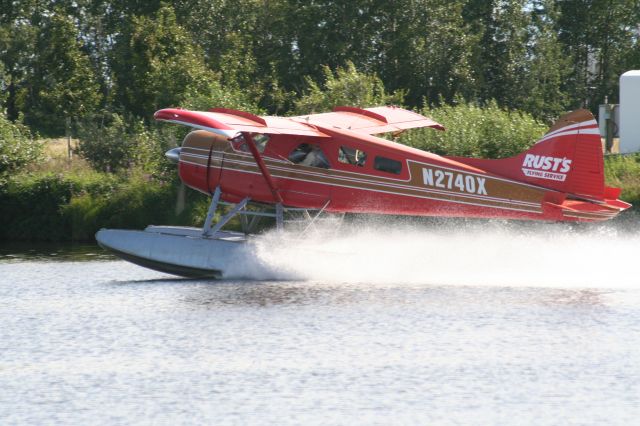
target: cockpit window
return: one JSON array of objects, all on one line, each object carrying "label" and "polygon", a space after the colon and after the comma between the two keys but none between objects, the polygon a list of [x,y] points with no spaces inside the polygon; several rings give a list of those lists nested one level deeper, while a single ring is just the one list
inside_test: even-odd
[{"label": "cockpit window", "polygon": [[318,145],[314,144],[303,143],[299,145],[289,154],[288,159],[293,163],[307,166],[323,168],[331,168],[328,160]]},{"label": "cockpit window", "polygon": [[353,148],[346,146],[341,146],[338,151],[338,161],[345,164],[355,165],[360,167],[364,167],[367,157],[366,152]]},{"label": "cockpit window", "polygon": [[[232,139],[231,140],[231,144],[232,148],[236,151],[243,152],[250,152],[249,148],[243,134],[239,134],[239,135]],[[266,145],[269,140],[269,135],[265,134],[257,134],[253,136],[256,147],[260,153],[264,152]]]}]

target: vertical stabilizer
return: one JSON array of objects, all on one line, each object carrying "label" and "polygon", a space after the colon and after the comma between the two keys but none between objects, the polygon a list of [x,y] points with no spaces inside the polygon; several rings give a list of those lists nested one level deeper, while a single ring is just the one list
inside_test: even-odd
[{"label": "vertical stabilizer", "polygon": [[534,185],[575,195],[579,197],[595,200],[611,198],[612,191],[605,189],[604,181],[604,168],[603,151],[597,122],[589,111],[583,109],[571,112],[560,117],[542,138],[535,143],[530,149],[514,157],[496,160],[450,157],[454,160],[483,169],[501,176],[529,183]]},{"label": "vertical stabilizer", "polygon": [[540,186],[590,198],[603,199],[605,194],[603,155],[602,146],[597,122],[591,113],[586,110],[577,110],[562,116],[532,148],[516,157],[521,161],[521,171],[523,180]]}]

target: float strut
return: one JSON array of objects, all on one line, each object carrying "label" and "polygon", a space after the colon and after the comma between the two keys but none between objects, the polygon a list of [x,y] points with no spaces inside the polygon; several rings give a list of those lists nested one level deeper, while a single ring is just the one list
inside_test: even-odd
[{"label": "float strut", "polygon": [[209,236],[211,233],[211,228],[212,222],[216,212],[218,203],[220,198],[221,192],[220,186],[217,186],[212,196],[212,200],[203,226],[203,236]]},{"label": "float strut", "polygon": [[210,232],[214,235],[221,230],[223,226],[227,224],[228,221],[245,208],[250,199],[247,197],[239,203],[234,206],[234,208],[221,218],[215,226]]},{"label": "float strut", "polygon": [[284,211],[282,203],[278,203],[275,205],[276,213],[276,227],[278,231],[283,231],[284,227]]}]

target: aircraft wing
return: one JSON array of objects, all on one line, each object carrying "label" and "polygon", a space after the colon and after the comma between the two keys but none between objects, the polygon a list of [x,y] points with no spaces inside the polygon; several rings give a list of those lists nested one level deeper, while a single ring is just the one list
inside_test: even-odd
[{"label": "aircraft wing", "polygon": [[395,132],[413,128],[428,127],[440,130],[445,130],[444,126],[426,117],[414,112],[401,108],[393,106],[383,106],[363,109],[354,107],[338,107],[334,108],[333,112],[294,117],[291,118],[300,122],[304,122],[317,125],[321,127],[345,129],[369,135],[390,132]]},{"label": "aircraft wing", "polygon": [[384,106],[364,109],[353,107],[336,107],[333,112],[293,117],[259,116],[247,112],[222,108],[215,108],[208,111],[193,111],[177,108],[161,109],[154,114],[155,119],[184,125],[213,132],[231,138],[240,132],[248,132],[266,134],[280,134],[323,137],[330,137],[321,131],[323,127],[328,129],[335,128],[348,130],[369,135],[390,132],[396,132],[412,128],[427,127],[444,130],[442,125],[417,113],[394,106]]},{"label": "aircraft wing", "polygon": [[157,120],[181,124],[219,134],[231,139],[240,132],[248,132],[266,134],[282,134],[306,136],[329,137],[313,125],[283,117],[275,117],[271,116],[263,117],[242,111],[222,108],[215,108],[208,111],[193,111],[176,108],[168,108],[157,111],[153,116]]}]

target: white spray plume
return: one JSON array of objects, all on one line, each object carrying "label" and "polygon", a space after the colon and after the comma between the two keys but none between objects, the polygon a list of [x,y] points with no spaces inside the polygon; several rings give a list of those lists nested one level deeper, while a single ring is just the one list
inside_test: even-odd
[{"label": "white spray plume", "polygon": [[410,284],[415,285],[459,285],[605,288],[620,288],[639,287],[640,237],[636,227],[617,228],[611,225],[592,225],[582,228],[565,225],[541,224],[521,225],[498,221],[468,223],[463,221],[429,226],[393,225],[386,223],[365,224],[357,222],[343,225],[340,231],[323,229],[302,239],[291,233],[271,232],[256,238],[252,245],[250,259],[240,262],[226,274],[226,278],[282,279],[304,280],[317,282],[380,285]]}]

